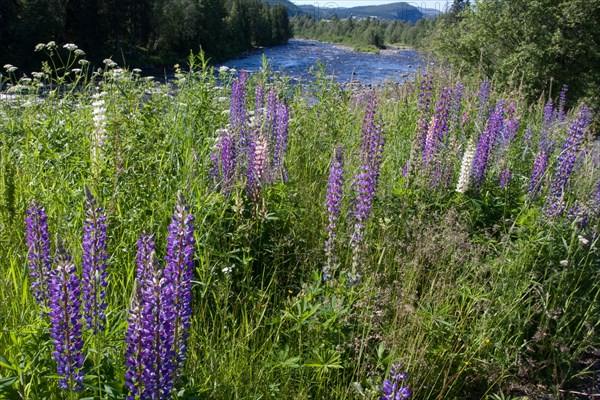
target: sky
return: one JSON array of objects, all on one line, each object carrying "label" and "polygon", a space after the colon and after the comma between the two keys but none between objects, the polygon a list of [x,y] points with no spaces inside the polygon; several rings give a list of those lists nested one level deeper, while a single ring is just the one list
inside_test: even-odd
[{"label": "sky", "polygon": [[447,3],[451,0],[290,0],[294,3],[300,5],[306,4],[313,5],[316,7],[328,8],[330,9],[336,7],[350,7],[370,5],[376,5],[392,3],[402,1],[414,6],[421,8],[428,8],[437,9],[441,11],[445,11]]}]

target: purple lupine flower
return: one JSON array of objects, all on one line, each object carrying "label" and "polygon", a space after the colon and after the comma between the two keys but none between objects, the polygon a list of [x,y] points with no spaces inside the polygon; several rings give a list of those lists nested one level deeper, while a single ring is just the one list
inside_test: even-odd
[{"label": "purple lupine flower", "polygon": [[221,136],[219,142],[220,157],[222,180],[222,192],[226,194],[230,191],[235,177],[236,167],[236,142],[235,137],[232,133],[225,129],[220,131]]},{"label": "purple lupine flower", "polygon": [[236,134],[238,134],[240,129],[244,126],[247,118],[246,101],[246,84],[248,76],[245,72],[242,72],[238,78],[234,82],[232,86],[229,121],[232,131]]},{"label": "purple lupine flower", "polygon": [[231,132],[237,139],[236,158],[242,157],[248,146],[247,118],[246,101],[246,84],[248,77],[247,72],[242,72],[238,78],[234,82],[232,86],[229,123]]},{"label": "purple lupine flower", "polygon": [[50,298],[49,302],[51,326],[50,333],[55,349],[53,356],[57,364],[57,372],[60,377],[58,385],[64,390],[81,391],[84,374],[82,367],[84,363],[81,316],[81,295],[80,280],[76,274],[76,267],[69,256],[59,243],[55,262],[56,266],[52,274],[49,287]]},{"label": "purple lupine flower", "polygon": [[380,168],[383,158],[384,138],[381,127],[375,123],[375,116],[376,102],[375,95],[371,94],[368,102],[362,129],[361,134],[361,163],[360,172],[355,176],[353,186],[356,193],[354,201],[354,230],[351,241],[353,256],[352,271],[350,275],[350,283],[356,283],[360,282],[360,270],[362,267],[362,257],[366,251],[364,237],[365,224],[367,219],[371,213],[372,203],[377,189],[379,177]]},{"label": "purple lupine flower", "polygon": [[25,221],[26,225],[26,244],[28,251],[28,262],[30,270],[31,288],[34,297],[39,306],[45,308],[48,306],[48,288],[51,277],[52,269],[52,262],[50,252],[50,243],[48,229],[47,216],[44,207],[39,205],[36,201],[33,200],[26,212],[26,217]]},{"label": "purple lupine flower", "polygon": [[125,356],[125,364],[127,368],[124,385],[130,390],[130,394],[126,400],[133,400],[144,392],[144,359],[142,343],[142,337],[144,318],[143,312],[145,304],[145,299],[143,294],[147,292],[150,285],[154,277],[154,271],[152,268],[152,261],[155,245],[153,239],[153,235],[140,235],[137,245],[137,256],[136,283],[133,294],[129,312],[127,332],[125,338],[126,345]]},{"label": "purple lupine flower", "polygon": [[547,153],[540,151],[536,157],[531,175],[530,182],[528,189],[528,196],[534,200],[540,192],[542,179],[545,173],[547,164],[549,157]]},{"label": "purple lupine flower", "polygon": [[390,379],[385,379],[382,386],[382,391],[384,396],[380,397],[380,400],[397,400],[406,399],[411,396],[411,392],[408,386],[406,386],[402,383],[408,378],[408,374],[403,369],[403,363],[392,364],[390,372]]},{"label": "purple lupine flower", "polygon": [[362,165],[367,166],[371,174],[373,189],[375,191],[378,185],[380,167],[383,160],[383,151],[385,140],[380,124],[375,122],[375,114],[377,106],[377,101],[374,93],[371,93],[368,98],[366,110],[361,133],[361,143],[360,147],[361,151],[360,157]]},{"label": "purple lupine flower", "polygon": [[501,173],[501,177],[499,185],[500,189],[506,189],[509,185],[511,178],[511,172],[509,167],[505,167],[502,171]]},{"label": "purple lupine flower", "polygon": [[530,147],[532,143],[533,133],[533,132],[530,126],[527,126],[525,130],[524,137],[525,146]]},{"label": "purple lupine flower", "polygon": [[483,124],[488,115],[489,111],[488,102],[490,96],[491,84],[489,81],[485,80],[481,82],[480,87],[478,91],[478,107],[477,124]]},{"label": "purple lupine flower", "polygon": [[461,113],[462,105],[462,101],[464,96],[465,88],[464,84],[461,82],[459,82],[452,91],[451,110],[451,119],[452,123],[451,130],[455,129],[462,124],[462,111]]},{"label": "purple lupine flower", "polygon": [[354,200],[354,215],[355,221],[353,234],[351,238],[352,254],[352,271],[350,275],[350,282],[353,284],[361,282],[360,270],[362,269],[362,258],[366,252],[364,236],[365,234],[365,223],[371,212],[374,190],[372,177],[373,175],[368,165],[362,165],[360,173],[355,176],[353,186],[356,192],[356,196]]},{"label": "purple lupine flower", "polygon": [[568,90],[568,85],[564,84],[561,89],[559,96],[559,104],[557,114],[557,120],[561,122],[564,122],[566,118],[565,110],[566,100],[566,94]]},{"label": "purple lupine flower", "polygon": [[417,160],[421,159],[425,148],[427,134],[429,130],[429,112],[432,94],[432,79],[428,73],[424,73],[421,77],[419,97],[418,107],[419,113],[416,129],[416,133],[412,142],[409,156],[403,169],[403,176],[406,180],[406,186],[410,185],[418,168],[421,163]]},{"label": "purple lupine flower", "polygon": [[[430,177],[432,186],[437,186],[439,182],[442,172],[441,161],[435,159],[442,144],[446,138],[449,129],[450,107],[450,101],[452,97],[452,87],[444,87],[439,100],[436,104],[435,113],[429,128],[423,153],[423,165],[426,172]],[[433,177],[431,175],[433,169]]]},{"label": "purple lupine flower", "polygon": [[543,117],[542,124],[542,136],[545,136],[550,128],[553,124],[554,120],[554,111],[553,104],[551,100],[549,100],[544,107]]},{"label": "purple lupine flower", "polygon": [[580,229],[584,229],[587,225],[589,220],[589,216],[588,209],[582,204],[578,201],[576,201],[567,212],[566,217],[570,220]]},{"label": "purple lupine flower", "polygon": [[106,218],[101,207],[96,207],[96,202],[93,196],[87,187],[85,188],[86,196],[86,217],[83,228],[84,232],[82,244],[83,250],[82,271],[83,306],[85,319],[88,328],[95,332],[104,330],[105,312],[107,306],[106,299],[107,275],[107,261]]},{"label": "purple lupine flower", "polygon": [[340,212],[341,203],[343,194],[342,190],[343,182],[343,148],[339,145],[335,150],[331,163],[327,191],[327,196],[326,205],[328,213],[328,226],[327,224],[328,237],[325,243],[325,251],[327,258],[327,263],[323,268],[323,279],[326,281],[332,278],[332,275],[337,265],[337,259],[335,255],[336,227]]},{"label": "purple lupine flower", "polygon": [[277,102],[276,111],[276,131],[275,144],[273,154],[271,177],[279,177],[283,182],[287,182],[289,177],[283,161],[284,159],[287,148],[289,125],[289,110],[284,101]]},{"label": "purple lupine flower", "polygon": [[509,184],[511,177],[511,173],[508,165],[509,163],[509,159],[508,155],[515,138],[520,124],[520,117],[515,115],[515,103],[511,102],[509,106],[500,131],[498,137],[499,141],[498,146],[497,157],[498,169],[501,170],[500,187],[501,189],[505,189]]},{"label": "purple lupine flower", "polygon": [[162,293],[162,299],[163,307],[161,311],[161,315],[168,341],[162,350],[163,366],[161,370],[162,377],[161,386],[165,393],[170,393],[173,383],[178,379],[187,354],[187,342],[192,312],[192,282],[194,275],[194,263],[193,259],[195,243],[194,232],[194,216],[190,212],[181,192],[178,197],[172,218],[167,239],[167,253],[165,257],[166,265],[164,277],[165,287]]},{"label": "purple lupine flower", "polygon": [[504,115],[504,104],[499,100],[498,103],[491,115],[485,129],[481,135],[476,149],[472,173],[474,187],[478,189],[482,185],[486,175],[488,164],[488,160],[490,156],[492,148],[496,141],[498,133],[502,127]]},{"label": "purple lupine flower", "polygon": [[550,131],[554,123],[553,114],[553,107],[551,102],[548,102],[544,108],[542,123],[542,127],[540,131],[539,150],[536,156],[530,179],[530,183],[528,189],[528,197],[535,199],[540,193],[542,185],[542,179],[545,173],[550,157],[554,150],[554,142],[550,136]]},{"label": "purple lupine flower", "polygon": [[[172,329],[173,313],[172,308],[165,312],[164,298],[169,292],[163,274],[163,270],[159,268],[158,262],[152,250],[144,260],[147,264],[143,273],[147,278],[140,286],[141,336],[140,340],[142,373],[142,380],[138,388],[140,392],[140,399],[160,400],[171,397],[171,391],[173,382],[172,371],[172,357],[173,333]],[[167,372],[166,379],[164,373]]]},{"label": "purple lupine flower", "polygon": [[568,180],[574,168],[576,159],[583,141],[583,134],[591,119],[591,112],[587,107],[583,107],[579,112],[577,116],[571,123],[567,139],[559,156],[553,178],[546,201],[545,210],[548,216],[556,216],[561,214],[564,210],[564,194]]},{"label": "purple lupine flower", "polygon": [[508,108],[508,114],[504,121],[500,136],[501,144],[501,150],[506,151],[511,144],[515,137],[520,125],[521,118],[515,115],[516,112],[515,107],[515,103],[511,102]]}]

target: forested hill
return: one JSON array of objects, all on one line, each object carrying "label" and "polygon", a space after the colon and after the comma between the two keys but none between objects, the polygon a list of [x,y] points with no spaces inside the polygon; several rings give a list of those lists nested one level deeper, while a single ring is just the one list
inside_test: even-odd
[{"label": "forested hill", "polygon": [[398,20],[415,23],[424,17],[424,13],[419,8],[404,2],[398,2],[389,4],[364,6],[360,6],[348,8],[340,7],[333,3],[329,3],[322,7],[317,7],[310,5],[304,5],[300,6],[301,11],[315,19],[330,19],[336,17],[340,19],[353,18],[361,19],[362,18],[372,18],[390,20]]},{"label": "forested hill", "polygon": [[59,43],[74,43],[84,50],[89,60],[101,60],[112,56],[117,61],[131,65],[171,64],[186,56],[191,51],[197,52],[201,49],[212,59],[221,59],[234,56],[254,46],[267,46],[286,43],[291,34],[286,8],[281,4],[270,5],[256,0],[29,0],[0,0],[0,66],[8,63],[20,66],[40,65],[33,51],[36,44],[52,41]]}]

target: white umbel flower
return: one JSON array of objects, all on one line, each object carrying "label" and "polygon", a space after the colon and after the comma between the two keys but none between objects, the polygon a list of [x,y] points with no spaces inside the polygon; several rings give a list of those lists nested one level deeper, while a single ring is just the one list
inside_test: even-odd
[{"label": "white umbel flower", "polygon": [[476,148],[476,147],[473,141],[469,143],[469,144],[463,156],[459,177],[456,189],[456,191],[460,193],[464,193],[468,190],[470,179]]},{"label": "white umbel flower", "polygon": [[64,45],[63,44],[63,48],[69,51],[74,51],[78,49],[78,46],[72,43],[68,43]]}]

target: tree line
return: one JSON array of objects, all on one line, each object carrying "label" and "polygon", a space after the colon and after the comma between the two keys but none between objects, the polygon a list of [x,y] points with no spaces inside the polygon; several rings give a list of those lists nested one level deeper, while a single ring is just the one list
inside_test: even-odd
[{"label": "tree line", "polygon": [[317,40],[348,44],[358,49],[377,48],[383,48],[387,44],[397,44],[415,47],[420,47],[422,42],[430,32],[433,21],[426,19],[422,19],[414,23],[397,20],[381,20],[373,18],[355,19],[350,18],[340,19],[336,16],[326,20],[322,19],[315,20],[309,15],[294,16],[291,20],[294,36]]},{"label": "tree line", "polygon": [[254,0],[16,0],[0,0],[0,61],[17,65],[39,64],[33,53],[35,45],[53,40],[59,43],[74,43],[84,50],[92,61],[113,56],[120,61],[125,59],[128,64],[170,64],[192,52],[204,51],[207,56],[217,60],[234,56],[255,46],[268,46],[287,43],[291,33],[289,21],[285,7],[281,5],[271,5]]},{"label": "tree line", "polygon": [[431,49],[440,60],[446,61],[466,72],[481,75],[495,80],[502,89],[518,89],[532,100],[544,95],[555,97],[563,85],[567,84],[570,100],[584,99],[591,105],[600,106],[600,0],[481,0],[471,3],[467,0],[454,0],[450,12],[437,20],[435,28],[431,33]]}]

